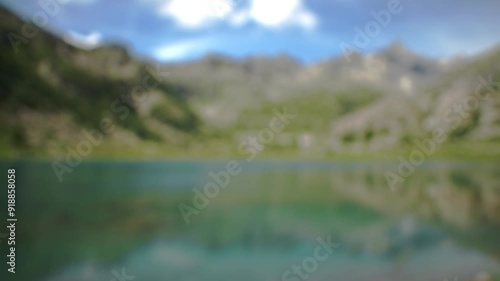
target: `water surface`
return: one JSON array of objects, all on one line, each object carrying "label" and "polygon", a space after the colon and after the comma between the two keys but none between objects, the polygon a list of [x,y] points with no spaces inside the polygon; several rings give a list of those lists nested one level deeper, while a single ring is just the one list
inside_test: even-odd
[{"label": "water surface", "polygon": [[[122,271],[140,281],[167,280],[181,281],[214,280],[267,281],[274,280],[418,280],[470,280],[486,274],[494,278],[500,273],[500,168],[494,163],[427,162],[393,192],[385,181],[384,172],[395,168],[396,162],[258,162],[242,165],[242,173],[231,177],[228,185],[187,223],[179,210],[180,203],[193,206],[194,188],[202,190],[205,184],[215,181],[208,174],[225,170],[225,162],[182,161],[162,162],[90,162],[81,164],[59,183],[48,162],[16,162],[18,185],[18,262],[16,278],[20,280],[68,281],[113,280],[113,270]],[[318,243],[317,239],[331,239],[339,246],[304,277],[286,272],[313,255]],[[13,164],[2,163],[4,170]]]}]

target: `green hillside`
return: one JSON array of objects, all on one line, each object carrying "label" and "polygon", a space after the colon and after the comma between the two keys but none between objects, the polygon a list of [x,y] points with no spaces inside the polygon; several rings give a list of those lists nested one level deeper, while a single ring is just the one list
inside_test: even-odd
[{"label": "green hillside", "polygon": [[2,154],[13,155],[52,154],[59,157],[64,151],[63,146],[75,143],[82,139],[81,130],[102,130],[102,120],[123,135],[123,143],[160,142],[173,145],[185,145],[198,131],[200,122],[177,89],[168,83],[167,74],[157,70],[154,66],[134,59],[121,47],[111,46],[89,51],[77,49],[48,33],[41,30],[25,44],[21,43],[15,47],[10,43],[15,42],[22,36],[23,22],[5,10],[0,9],[0,28],[2,41],[0,43],[0,90],[0,110],[1,114],[0,131],[7,138],[2,138]]},{"label": "green hillside", "polygon": [[[244,141],[269,127],[277,111],[289,110],[298,116],[274,135],[261,153],[262,157],[295,158],[376,157],[391,158],[415,149],[415,141],[425,141],[439,130],[447,140],[432,157],[484,157],[497,158],[500,154],[500,98],[498,94],[500,75],[500,52],[497,48],[474,57],[452,60],[446,63],[415,55],[398,42],[370,55],[356,54],[350,63],[338,57],[307,66],[286,55],[237,59],[219,55],[210,55],[195,61],[171,64],[160,64],[136,58],[120,45],[110,43],[92,50],[80,49],[41,29],[31,38],[24,38],[23,27],[33,27],[5,9],[0,9],[0,133],[4,136],[0,141],[0,157],[20,157],[63,158],[85,142],[92,141],[93,147],[86,157],[111,158],[244,157],[239,148]],[[473,97],[489,94],[487,100]],[[467,108],[466,112],[458,112],[457,106]]]}]

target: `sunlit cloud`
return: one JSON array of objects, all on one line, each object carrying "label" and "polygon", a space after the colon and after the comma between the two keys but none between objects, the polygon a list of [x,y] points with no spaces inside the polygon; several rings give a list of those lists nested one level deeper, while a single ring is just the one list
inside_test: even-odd
[{"label": "sunlit cloud", "polygon": [[216,20],[224,17],[232,11],[232,7],[230,4],[229,0],[172,0],[160,3],[159,8],[160,14],[173,18],[180,26],[187,28],[200,28],[205,27]]},{"label": "sunlit cloud", "polygon": [[247,3],[237,3],[236,0],[178,0],[160,1],[153,1],[156,5],[160,14],[172,18],[179,26],[190,29],[198,29],[207,27],[217,22],[225,22],[233,26],[240,26],[252,21],[262,26],[269,28],[275,28],[295,25],[307,29],[311,29],[315,27],[318,21],[316,16],[303,5],[302,0],[278,0],[274,1],[262,0],[251,0]]},{"label": "sunlit cloud", "polygon": [[[145,0],[122,1],[118,6],[113,1],[93,0],[54,0],[61,4],[61,11],[55,16],[50,18],[46,28],[55,31],[73,45],[89,48],[99,45],[100,41],[127,42],[132,51],[145,56],[171,60],[198,58],[212,52],[238,57],[284,53],[290,54],[306,62],[319,61],[343,54],[339,42],[352,42],[357,33],[354,28],[363,28],[374,19],[370,11],[378,12],[387,7],[387,1],[339,0]],[[436,57],[476,54],[492,47],[500,42],[499,34],[492,27],[499,26],[499,18],[496,12],[500,7],[500,0],[485,0],[479,5],[473,1],[461,1],[445,0],[439,1],[423,0],[418,3],[408,2],[402,14],[392,17],[391,21],[363,52],[374,52],[397,40],[401,41],[411,50],[420,54]],[[42,11],[39,1],[25,0],[0,0],[2,4],[30,20]],[[210,39],[210,44],[192,45],[199,38]],[[439,11],[438,7],[448,7]],[[69,5],[65,9],[63,3]]]},{"label": "sunlit cloud", "polygon": [[156,59],[164,61],[173,61],[186,58],[194,54],[202,52],[207,49],[211,47],[211,41],[207,39],[194,39],[190,40],[168,44],[161,46],[157,48],[153,51],[153,55]]},{"label": "sunlit cloud", "polygon": [[243,25],[249,21],[250,16],[248,12],[249,11],[244,10],[242,11],[240,11],[232,13],[228,18],[229,23],[233,26],[239,26]]},{"label": "sunlit cloud", "polygon": [[304,8],[304,6],[301,0],[278,0],[274,1],[262,0],[252,0],[250,10],[250,15],[253,20],[265,26],[272,27],[279,27],[290,24],[296,24],[302,27],[308,28],[312,28],[316,26],[317,20],[313,13]]},{"label": "sunlit cloud", "polygon": [[98,47],[101,43],[102,39],[102,35],[98,32],[91,32],[90,34],[86,35],[80,34],[73,31],[70,31],[67,35],[63,37],[64,41],[70,44],[80,48],[87,49],[92,49]]},{"label": "sunlit cloud", "polygon": [[90,4],[95,2],[98,0],[58,0],[56,1],[64,5],[67,4]]}]

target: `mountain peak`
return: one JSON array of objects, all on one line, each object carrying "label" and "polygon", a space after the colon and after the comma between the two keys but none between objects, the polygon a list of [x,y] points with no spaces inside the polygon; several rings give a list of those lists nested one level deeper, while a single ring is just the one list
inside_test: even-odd
[{"label": "mountain peak", "polygon": [[399,41],[396,41],[375,53],[392,60],[398,60],[402,58],[406,58],[410,57],[415,56],[403,43]]}]

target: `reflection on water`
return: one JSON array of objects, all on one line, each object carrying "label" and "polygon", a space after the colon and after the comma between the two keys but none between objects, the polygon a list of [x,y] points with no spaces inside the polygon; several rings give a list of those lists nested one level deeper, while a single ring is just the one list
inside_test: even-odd
[{"label": "reflection on water", "polygon": [[259,281],[282,280],[284,273],[313,255],[319,239],[329,237],[340,246],[325,261],[321,261],[305,279],[291,273],[284,280],[451,280],[457,276],[460,280],[472,280],[481,275],[495,279],[500,273],[500,168],[493,163],[458,164],[439,162],[429,163],[406,180],[404,186],[392,193],[383,176],[385,170],[394,166],[390,163],[255,163],[244,166],[241,175],[232,177],[229,185],[186,225],[178,208],[179,203],[191,204],[193,195],[192,188],[200,188],[209,181],[208,172],[223,170],[224,163],[200,162],[92,163],[81,165],[61,183],[57,182],[49,163],[23,163],[17,163],[19,217],[18,276],[26,280],[110,280],[114,278],[112,271],[125,269],[126,273],[141,281],[156,280],[252,280]]}]

